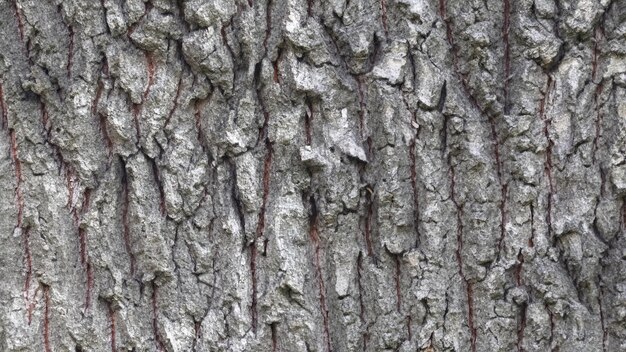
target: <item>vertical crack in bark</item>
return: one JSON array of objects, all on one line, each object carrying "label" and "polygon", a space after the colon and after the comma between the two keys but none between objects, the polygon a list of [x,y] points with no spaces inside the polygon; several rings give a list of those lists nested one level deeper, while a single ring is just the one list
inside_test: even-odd
[{"label": "vertical crack in bark", "polygon": [[142,94],[141,101],[139,104],[132,103],[132,113],[134,121],[136,133],[137,142],[139,142],[141,135],[139,120],[139,116],[141,113],[144,104],[150,92],[152,86],[154,82],[155,66],[154,57],[152,53],[146,52],[144,54],[147,64],[148,81],[145,89]]},{"label": "vertical crack in bark", "polygon": [[[24,294],[27,306],[27,310],[30,305],[29,291],[32,278],[32,257],[30,247],[30,226],[23,227],[24,199],[22,188],[23,179],[21,163],[19,157],[16,134],[15,130],[13,128],[9,128],[10,150],[10,154],[15,171],[15,175],[16,185],[14,190],[15,194],[15,199],[17,210],[16,228],[20,231],[22,239],[23,245],[25,269]],[[5,103],[2,103],[3,116],[7,117],[7,111],[8,109]],[[29,316],[29,325],[30,323],[30,314]],[[0,99],[0,103],[4,100]]]},{"label": "vertical crack in bark", "polygon": [[111,303],[109,301],[108,304],[108,314],[110,326],[110,336],[111,350],[112,352],[116,352],[117,351],[116,344],[116,319],[115,312]]},{"label": "vertical crack in bark", "polygon": [[406,325],[407,329],[408,337],[408,341],[411,341],[412,339],[412,330],[411,326],[412,320],[411,315],[407,315],[406,317],[407,321]]},{"label": "vertical crack in bark", "polygon": [[254,82],[256,86],[256,94],[261,111],[264,117],[264,121],[262,126],[259,130],[259,137],[257,144],[264,140],[265,148],[265,155],[263,164],[262,185],[263,189],[262,202],[259,213],[256,231],[250,245],[250,267],[252,283],[251,311],[252,319],[252,331],[256,334],[258,321],[257,302],[257,277],[256,268],[257,246],[257,241],[264,236],[265,224],[265,215],[269,197],[270,185],[270,181],[273,152],[272,144],[269,138],[269,125],[270,115],[265,105],[261,92],[261,88],[259,85],[259,79],[261,72],[261,61],[255,65],[254,74]]},{"label": "vertical crack in bark", "polygon": [[[498,246],[497,258],[500,258],[501,249],[505,234],[505,221],[507,185],[504,183],[502,173],[502,164],[500,156],[500,143],[496,128],[496,116],[480,106],[477,99],[472,93],[468,84],[466,75],[462,74],[459,68],[459,58],[458,47],[456,46],[453,34],[452,24],[447,15],[447,5],[446,0],[439,0],[439,10],[440,16],[445,23],[447,40],[451,48],[454,74],[457,76],[461,84],[462,90],[469,102],[481,116],[486,116],[490,127],[495,162],[496,174],[500,188],[501,198],[499,207],[500,209],[500,237],[498,240]],[[505,26],[507,30],[506,45],[506,51],[508,51],[508,29],[509,25],[508,22]],[[506,12],[510,12],[510,5],[505,5],[507,8]],[[510,72],[510,61],[507,68]],[[511,21],[507,17],[504,22]],[[505,17],[511,16],[505,14]],[[510,55],[506,53],[507,58]],[[509,79],[506,76],[505,81]]]},{"label": "vertical crack in bark", "polygon": [[546,87],[546,89],[540,101],[539,111],[540,119],[544,122],[543,131],[547,143],[544,169],[548,179],[548,195],[547,200],[546,221],[548,229],[548,237],[551,238],[552,232],[551,216],[552,210],[552,200],[554,192],[552,169],[552,148],[554,144],[550,135],[551,119],[548,119],[546,115],[546,104],[553,86],[553,80],[550,74],[548,76]]},{"label": "vertical crack in bark", "polygon": [[312,15],[314,0],[307,0],[307,18],[310,18]]},{"label": "vertical crack in bark", "polygon": [[535,231],[534,222],[534,207],[532,203],[530,205],[530,211],[531,231],[531,235],[528,243],[531,248],[535,247],[534,246]]},{"label": "vertical crack in bark", "polygon": [[305,119],[304,123],[305,131],[306,145],[310,146],[312,142],[312,124],[314,116],[314,108],[312,103],[308,98],[306,101]]},{"label": "vertical crack in bark", "polygon": [[511,78],[511,69],[510,48],[509,39],[510,25],[511,5],[510,0],[503,0],[503,23],[502,36],[504,48],[504,87],[503,92],[504,100],[503,104],[504,110],[504,114],[509,114],[510,110],[510,101],[509,82]]},{"label": "vertical crack in bark", "polygon": [[411,186],[413,193],[413,198],[414,228],[416,236],[415,247],[418,248],[421,242],[421,236],[419,228],[420,221],[419,202],[419,193],[417,185],[416,156],[415,152],[416,142],[416,137],[412,137],[409,146],[409,158],[410,172]]},{"label": "vertical crack in bark", "polygon": [[272,156],[273,153],[271,144],[268,137],[266,137],[266,154],[264,160],[262,184],[263,188],[262,204],[259,213],[256,231],[255,235],[251,244],[251,259],[252,291],[252,316],[253,330],[256,334],[256,328],[258,320],[257,303],[257,277],[256,268],[257,246],[257,241],[264,236],[265,224],[265,217],[267,205],[269,197]]},{"label": "vertical crack in bark", "polygon": [[357,283],[359,294],[359,317],[362,324],[366,326],[362,334],[363,338],[363,350],[366,351],[367,349],[367,344],[369,337],[369,327],[366,320],[366,310],[364,300],[364,289],[362,283],[363,259],[363,254],[360,250],[357,259]]},{"label": "vertical crack in bark", "polygon": [[319,291],[320,307],[323,320],[324,337],[327,352],[332,352],[329,323],[329,317],[326,299],[326,291],[322,269],[321,262],[321,247],[318,229],[318,222],[319,212],[316,201],[312,194],[309,199],[311,211],[309,221],[309,236],[314,248],[314,262]]},{"label": "vertical crack in bark", "polygon": [[[517,331],[517,348],[518,352],[524,352],[523,344],[524,332],[525,332],[527,316],[527,302],[522,302],[520,309],[519,323]],[[522,277],[522,273],[524,261],[524,257],[520,248],[517,258],[518,262],[515,268],[515,281],[518,288],[523,285]]]},{"label": "vertical crack in bark", "polygon": [[273,78],[274,82],[280,84],[281,82],[281,74],[279,69],[279,65],[282,58],[282,50],[279,46],[276,60],[272,62],[273,68]]},{"label": "vertical crack in bark", "polygon": [[8,109],[4,99],[4,92],[2,83],[0,81],[0,109],[2,113],[2,117],[1,124],[0,126],[2,130],[6,130],[8,127]]},{"label": "vertical crack in bark", "polygon": [[[416,154],[415,155],[416,141],[419,135],[420,127],[417,121],[417,109],[411,109],[405,97],[404,96],[403,100],[407,110],[411,115],[410,125],[416,129],[415,134],[412,135],[409,142],[408,151],[409,158],[410,178],[411,187],[413,195],[413,210],[414,228],[416,236],[415,243],[415,248],[418,248],[420,244],[421,238],[419,227],[420,220],[419,205],[419,193],[417,185]],[[414,71],[414,67],[413,56],[409,49],[408,54]]]},{"label": "vertical crack in bark", "polygon": [[164,128],[165,129],[169,124],[173,115],[178,108],[178,101],[180,96],[183,79],[183,75],[181,71],[177,85],[177,87],[175,95],[173,102],[173,106],[171,110],[169,112],[164,123],[163,129]]},{"label": "vertical crack in bark", "polygon": [[388,36],[387,14],[387,7],[386,0],[380,0],[381,19],[383,28],[385,33],[385,36]]},{"label": "vertical crack in bark", "polygon": [[120,157],[122,177],[121,175],[122,191],[122,218],[123,236],[125,248],[130,260],[130,274],[134,276],[135,272],[135,257],[133,253],[132,248],[130,236],[130,226],[128,216],[130,205],[130,193],[128,176],[126,168],[126,163]]},{"label": "vertical crack in bark", "polygon": [[369,185],[366,188],[365,196],[366,202],[366,214],[364,234],[367,252],[368,257],[374,257],[371,235],[371,230],[374,210],[373,201],[372,197],[374,192]]},{"label": "vertical crack in bark", "polygon": [[152,303],[152,323],[153,333],[155,340],[157,351],[161,352],[166,351],[164,343],[159,333],[158,328],[158,315],[157,292],[157,287],[153,279],[151,284],[152,286],[151,305]]},{"label": "vertical crack in bark", "polygon": [[549,326],[550,330],[549,339],[549,347],[551,351],[558,351],[558,347],[556,348],[552,348],[554,336],[554,329],[555,325],[554,320],[554,313],[550,310],[548,306],[546,305],[545,307],[549,314]]},{"label": "vertical crack in bark", "polygon": [[74,36],[75,34],[72,25],[68,25],[67,28],[68,28],[69,40],[68,48],[67,67],[66,65],[67,74],[68,78],[71,78],[71,74],[73,62],[74,48]]},{"label": "vertical crack in bark", "polygon": [[17,0],[13,0],[14,11],[17,23],[18,30],[21,42],[24,43],[24,27],[22,18],[21,7]]},{"label": "vertical crack in bark", "polygon": [[458,202],[455,186],[456,186],[456,180],[455,169],[452,163],[450,154],[448,155],[447,160],[450,173],[450,196],[456,209],[457,221],[457,245],[455,253],[458,266],[459,274],[466,288],[468,311],[468,324],[470,332],[470,337],[471,351],[476,352],[476,346],[477,330],[474,324],[473,292],[473,284],[466,278],[463,267],[462,253],[463,245],[463,205]]},{"label": "vertical crack in bark", "polygon": [[[102,81],[102,77],[99,77],[96,88],[95,96],[92,105],[91,109],[92,115],[96,116],[98,120],[98,126],[102,136],[107,152],[107,156],[110,162],[111,157],[112,153],[113,144],[108,133],[106,118],[104,114],[98,112],[98,107],[104,88],[104,84]],[[109,77],[108,65],[106,59],[107,58],[103,58],[102,69],[102,73],[105,77]]]},{"label": "vertical crack in bark", "polygon": [[357,85],[357,89],[359,105],[359,123],[361,135],[362,140],[365,139],[365,99],[364,95],[363,86],[362,76],[358,75],[355,78]]},{"label": "vertical crack in bark", "polygon": [[272,352],[276,352],[278,351],[278,347],[277,328],[277,323],[273,322],[275,323],[270,324],[271,335],[272,347]]},{"label": "vertical crack in bark", "polygon": [[267,0],[266,9],[266,25],[265,36],[263,41],[263,45],[265,53],[266,55],[267,53],[267,44],[269,39],[271,35],[272,27],[272,10],[273,0]]},{"label": "vertical crack in bark", "polygon": [[202,125],[202,113],[204,109],[210,100],[211,98],[211,94],[205,98],[196,100],[194,107],[194,117],[195,125],[197,132],[197,138],[202,150],[203,154],[207,154],[207,158],[211,159],[210,154],[208,154],[209,149],[206,143],[206,139]]},{"label": "vertical crack in bark", "polygon": [[[600,56],[602,53],[599,46],[600,41],[605,38],[604,25],[605,17],[607,12],[605,11],[601,17],[599,22],[594,31],[594,43],[592,57],[592,84],[596,84],[597,73]],[[596,155],[598,147],[598,142],[600,134],[602,119],[601,107],[598,100],[603,88],[603,81],[601,80],[597,85],[593,95],[594,108],[596,112],[595,127],[595,132],[592,147],[592,162],[596,164]]]},{"label": "vertical crack in bark", "polygon": [[603,81],[599,82],[594,90],[593,98],[594,108],[596,113],[595,124],[595,131],[593,140],[592,145],[592,161],[595,165],[596,161],[596,156],[598,147],[598,143],[601,131],[601,126],[603,117],[602,110],[601,112],[602,107],[599,102],[599,98],[602,92],[603,88]]},{"label": "vertical crack in bark", "polygon": [[154,180],[157,185],[158,190],[159,194],[159,208],[161,216],[166,216],[167,214],[166,206],[165,201],[165,193],[159,169],[155,159],[153,158],[149,158],[153,175]]},{"label": "vertical crack in bark", "polygon": [[[604,290],[600,283],[599,287],[599,291],[598,300],[600,319],[602,331],[602,352],[608,352],[608,347],[607,345],[608,341],[608,330],[606,326],[605,315],[603,307]],[[602,280],[600,276],[598,276],[598,281],[601,282]]]},{"label": "vertical crack in bark", "polygon": [[395,271],[394,276],[395,286],[396,304],[396,308],[399,314],[401,311],[402,300],[401,287],[401,266],[400,255],[396,254],[393,257],[395,265]]},{"label": "vertical crack in bark", "polygon": [[52,352],[50,344],[50,287],[46,285],[43,285],[44,303],[43,329],[43,333],[44,347],[45,352]]},{"label": "vertical crack in bark", "polygon": [[34,307],[34,303],[30,299],[29,295],[30,287],[32,279],[32,256],[30,248],[30,228],[29,226],[22,229],[22,238],[24,250],[24,259],[26,269],[24,287],[24,293],[25,299],[27,303],[28,315],[28,322],[30,326],[32,315],[32,311],[29,307]]}]

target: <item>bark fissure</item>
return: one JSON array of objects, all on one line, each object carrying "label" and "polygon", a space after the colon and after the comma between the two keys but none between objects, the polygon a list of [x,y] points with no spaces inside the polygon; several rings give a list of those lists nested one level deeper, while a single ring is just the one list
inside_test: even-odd
[{"label": "bark fissure", "polygon": [[153,280],[151,284],[152,286],[152,293],[151,297],[152,311],[152,322],[153,334],[155,341],[156,347],[158,352],[166,351],[165,345],[161,336],[159,332],[158,321],[158,315],[159,315],[157,299],[157,285]]},{"label": "bark fissure", "polygon": [[462,256],[464,238],[463,237],[463,212],[464,214],[463,206],[457,198],[456,189],[456,179],[455,168],[452,163],[451,156],[447,156],[448,166],[450,173],[450,197],[456,209],[457,225],[457,236],[456,240],[457,244],[455,252],[458,267],[458,271],[466,290],[467,302],[467,309],[468,325],[470,332],[470,343],[472,352],[476,352],[476,346],[477,330],[474,324],[474,311],[473,284],[466,276],[464,271],[463,254]]},{"label": "bark fissure", "polygon": [[117,351],[116,342],[116,319],[115,312],[111,303],[110,302],[107,304],[108,310],[109,325],[110,331],[110,342],[111,350],[112,352],[116,352]]},{"label": "bark fissure", "polygon": [[323,321],[323,328],[325,345],[327,352],[332,351],[331,344],[329,315],[326,300],[326,290],[323,273],[321,262],[321,245],[318,230],[318,215],[319,215],[316,201],[313,195],[311,195],[309,200],[310,204],[309,229],[309,237],[314,250],[314,263],[316,275],[318,281],[318,285],[320,304],[320,309]]},{"label": "bark fissure", "polygon": [[50,287],[46,285],[43,285],[44,306],[43,325],[43,332],[44,348],[45,352],[52,352],[50,341]]},{"label": "bark fissure", "polygon": [[[447,5],[446,0],[439,0],[439,13],[446,26],[446,32],[448,44],[451,48],[453,68],[454,73],[460,82],[462,90],[465,96],[474,109],[478,112],[480,116],[486,116],[489,124],[492,142],[497,180],[500,188],[500,236],[497,247],[497,257],[499,260],[503,240],[506,234],[505,231],[506,199],[507,185],[504,183],[502,171],[502,163],[500,155],[500,143],[496,127],[496,116],[488,111],[479,104],[478,100],[471,91],[465,74],[460,71],[459,64],[460,59],[458,49],[455,43],[451,19],[447,16]],[[505,9],[506,44],[505,63],[509,72],[510,70],[510,64],[508,39],[510,4],[505,3],[506,11]],[[505,83],[507,90],[508,97],[508,85]],[[509,79],[505,76],[505,82]],[[508,106],[505,103],[505,111]]]},{"label": "bark fissure", "polygon": [[544,122],[543,133],[547,144],[545,154],[544,170],[546,174],[548,183],[548,189],[546,213],[545,218],[547,225],[548,237],[552,238],[552,206],[553,196],[555,191],[553,183],[552,162],[552,150],[554,143],[550,135],[551,121],[546,115],[546,104],[553,86],[552,76],[548,75],[545,91],[540,101],[539,112],[539,118]]},{"label": "bark fissure", "polygon": [[510,101],[509,82],[511,78],[511,67],[510,48],[509,39],[510,25],[511,5],[510,0],[503,0],[503,22],[502,37],[504,48],[504,82],[503,95],[504,99],[503,106],[503,110],[504,114],[509,114],[510,110]]},{"label": "bark fissure", "polygon": [[129,220],[130,202],[130,189],[127,170],[126,169],[126,164],[124,160],[120,158],[121,164],[121,170],[122,202],[121,206],[122,210],[122,230],[124,245],[126,252],[129,257],[130,267],[130,274],[134,276],[135,272],[135,256],[132,249],[131,241],[130,224]]}]

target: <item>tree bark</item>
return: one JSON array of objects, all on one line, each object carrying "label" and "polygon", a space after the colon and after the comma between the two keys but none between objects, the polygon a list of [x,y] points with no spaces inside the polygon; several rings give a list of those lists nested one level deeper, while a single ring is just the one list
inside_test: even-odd
[{"label": "tree bark", "polygon": [[1,0],[0,5],[0,111],[0,212],[0,351],[626,351],[626,2],[622,0],[469,0]]}]

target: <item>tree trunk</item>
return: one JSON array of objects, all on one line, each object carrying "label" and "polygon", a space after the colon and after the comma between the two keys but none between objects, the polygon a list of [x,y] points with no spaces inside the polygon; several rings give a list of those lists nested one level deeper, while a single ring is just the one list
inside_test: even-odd
[{"label": "tree trunk", "polygon": [[0,133],[0,237],[0,351],[626,351],[626,1],[515,0],[1,0],[0,5],[0,102],[2,122]]}]

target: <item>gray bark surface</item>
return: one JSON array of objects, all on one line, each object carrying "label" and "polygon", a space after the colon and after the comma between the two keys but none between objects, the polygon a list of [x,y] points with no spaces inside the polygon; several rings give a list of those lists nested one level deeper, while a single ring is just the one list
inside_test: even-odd
[{"label": "gray bark surface", "polygon": [[100,0],[0,0],[0,281],[0,351],[626,351],[626,1],[620,0]]}]

